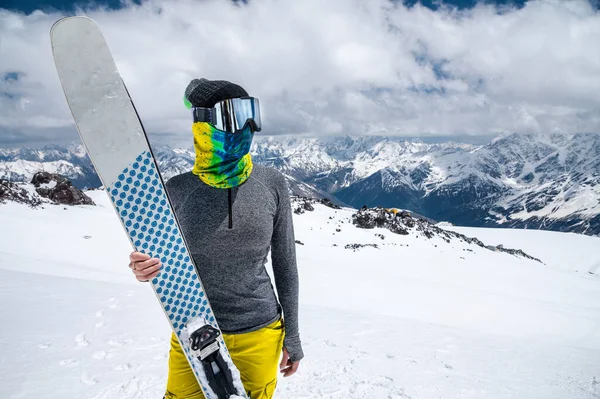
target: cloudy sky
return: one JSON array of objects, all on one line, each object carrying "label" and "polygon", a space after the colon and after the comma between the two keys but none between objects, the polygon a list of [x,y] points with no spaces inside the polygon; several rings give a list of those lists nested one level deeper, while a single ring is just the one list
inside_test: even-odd
[{"label": "cloudy sky", "polygon": [[149,133],[168,142],[187,142],[190,136],[190,114],[181,101],[186,84],[195,77],[232,80],[262,101],[264,134],[358,135],[437,136],[473,135],[484,136],[508,132],[600,132],[600,12],[596,0],[546,0],[477,4],[470,0],[455,0],[451,3],[378,0],[256,0],[238,3],[227,0],[157,0],[121,3],[113,1],[100,6],[66,1],[4,0],[0,2],[0,146],[71,140],[77,137],[53,64],[49,36],[51,24],[65,15],[85,14],[95,19],[103,30],[120,71]]}]

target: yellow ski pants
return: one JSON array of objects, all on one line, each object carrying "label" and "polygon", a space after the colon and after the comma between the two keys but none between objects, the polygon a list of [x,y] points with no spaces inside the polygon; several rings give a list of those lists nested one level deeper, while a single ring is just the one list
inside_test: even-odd
[{"label": "yellow ski pants", "polygon": [[[281,319],[259,330],[241,334],[222,334],[233,361],[240,372],[244,387],[251,399],[271,399],[275,389],[284,336],[283,320]],[[174,333],[171,338],[171,346],[169,354],[169,368],[166,394],[164,399],[205,399],[203,395],[191,368]]]}]

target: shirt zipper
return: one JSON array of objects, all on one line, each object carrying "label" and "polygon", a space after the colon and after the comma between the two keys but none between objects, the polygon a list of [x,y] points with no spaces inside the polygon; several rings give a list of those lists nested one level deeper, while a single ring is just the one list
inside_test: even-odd
[{"label": "shirt zipper", "polygon": [[232,229],[233,227],[233,220],[232,209],[232,189],[230,188],[228,188],[228,197],[229,215],[229,229]]}]

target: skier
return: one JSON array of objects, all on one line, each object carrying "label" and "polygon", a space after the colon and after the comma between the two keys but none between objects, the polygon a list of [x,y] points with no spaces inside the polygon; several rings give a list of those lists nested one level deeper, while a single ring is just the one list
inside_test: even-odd
[{"label": "skier", "polygon": [[[186,89],[184,99],[187,107],[192,109],[194,120],[192,127],[196,157],[192,171],[172,177],[166,184],[174,209],[232,359],[240,372],[244,387],[251,399],[271,398],[276,387],[278,362],[280,372],[286,377],[296,373],[303,355],[298,327],[298,278],[291,207],[286,182],[282,174],[271,168],[253,164],[249,150],[255,132],[261,130],[259,103],[240,86],[231,82],[193,79]],[[165,399],[197,399],[204,397],[174,333],[169,354],[169,368]],[[158,275],[162,266],[160,260],[139,252],[132,252],[129,266],[139,281],[149,281]],[[270,250],[277,297],[265,267]]]}]

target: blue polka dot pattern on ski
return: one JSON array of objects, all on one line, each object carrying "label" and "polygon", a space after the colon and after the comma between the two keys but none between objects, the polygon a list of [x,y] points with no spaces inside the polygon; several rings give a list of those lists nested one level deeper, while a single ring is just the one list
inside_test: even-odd
[{"label": "blue polka dot pattern on ski", "polygon": [[[151,281],[157,295],[174,330],[181,340],[185,331],[186,323],[197,318],[202,318],[217,328],[216,321],[207,301],[202,287],[200,283],[178,227],[169,206],[167,197],[161,181],[157,179],[158,173],[150,152],[144,152],[133,160],[130,166],[122,171],[117,181],[107,190],[133,243],[138,250],[161,260],[163,267],[159,275]],[[202,372],[199,362],[194,360],[187,346],[183,346],[196,374],[200,376]],[[207,387],[202,384],[203,391],[208,392]],[[221,337],[221,346],[227,351]]]}]

